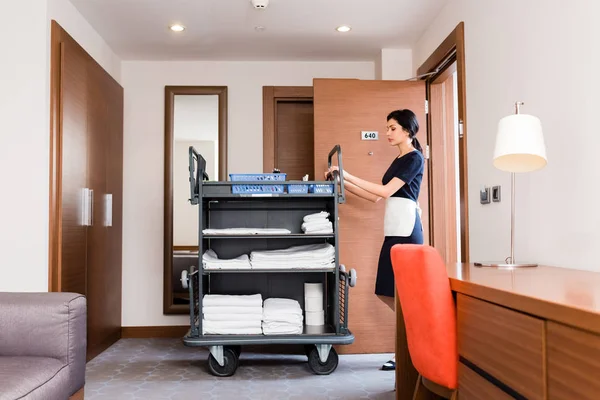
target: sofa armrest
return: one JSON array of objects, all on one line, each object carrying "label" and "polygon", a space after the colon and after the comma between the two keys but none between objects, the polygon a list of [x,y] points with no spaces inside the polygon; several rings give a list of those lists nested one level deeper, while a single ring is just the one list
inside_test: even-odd
[{"label": "sofa armrest", "polygon": [[58,359],[69,369],[69,377],[71,393],[75,392],[83,387],[85,382],[86,343],[86,320],[87,316],[86,307],[86,300],[84,296],[72,293],[0,293],[0,356],[24,356],[47,357]]}]

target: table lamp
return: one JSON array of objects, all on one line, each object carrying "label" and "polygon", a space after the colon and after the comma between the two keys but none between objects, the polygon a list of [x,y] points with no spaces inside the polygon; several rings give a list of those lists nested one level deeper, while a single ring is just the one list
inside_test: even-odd
[{"label": "table lamp", "polygon": [[531,172],[541,169],[547,165],[546,150],[542,130],[541,122],[537,117],[520,113],[520,107],[525,103],[515,102],[515,114],[503,118],[499,121],[496,139],[493,163],[497,169],[511,173],[511,241],[510,256],[502,263],[475,264],[481,266],[505,268],[536,267],[536,263],[517,263],[514,254],[515,230],[515,173]]}]

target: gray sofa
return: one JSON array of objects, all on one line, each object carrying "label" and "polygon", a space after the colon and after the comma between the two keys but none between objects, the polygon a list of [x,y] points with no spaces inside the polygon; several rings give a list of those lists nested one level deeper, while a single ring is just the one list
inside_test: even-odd
[{"label": "gray sofa", "polygon": [[26,399],[31,400],[54,400],[83,399],[83,389],[85,381],[86,347],[86,300],[84,296],[70,293],[0,293],[0,400]]}]

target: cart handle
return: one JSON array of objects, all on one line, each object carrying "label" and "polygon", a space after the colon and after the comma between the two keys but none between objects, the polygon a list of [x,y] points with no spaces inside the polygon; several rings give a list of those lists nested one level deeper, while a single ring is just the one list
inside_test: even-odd
[{"label": "cart handle", "polygon": [[328,156],[328,168],[332,166],[332,161],[333,155],[337,153],[337,159],[338,163],[339,171],[334,171],[333,178],[335,184],[336,181],[340,183],[340,192],[338,200],[339,203],[345,203],[345,195],[343,174],[342,151],[341,146],[338,144],[333,147]]},{"label": "cart handle", "polygon": [[[194,205],[198,204],[199,190],[200,180],[200,176],[202,176],[203,180],[209,180],[209,176],[206,172],[206,160],[197,152],[193,146],[189,146],[189,171],[190,193],[191,194],[190,201]],[[197,171],[195,166],[198,166]]]}]

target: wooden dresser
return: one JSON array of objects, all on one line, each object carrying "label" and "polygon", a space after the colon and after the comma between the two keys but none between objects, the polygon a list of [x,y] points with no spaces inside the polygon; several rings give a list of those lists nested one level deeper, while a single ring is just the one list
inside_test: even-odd
[{"label": "wooden dresser", "polygon": [[[477,267],[471,264],[448,265],[448,273],[456,302],[459,358],[459,400],[489,399],[528,399],[573,400],[600,399],[600,273],[542,266],[535,268],[508,270]],[[401,312],[398,316],[397,354],[398,366],[396,373],[397,385],[396,399],[411,399],[417,374],[410,363]]]}]

